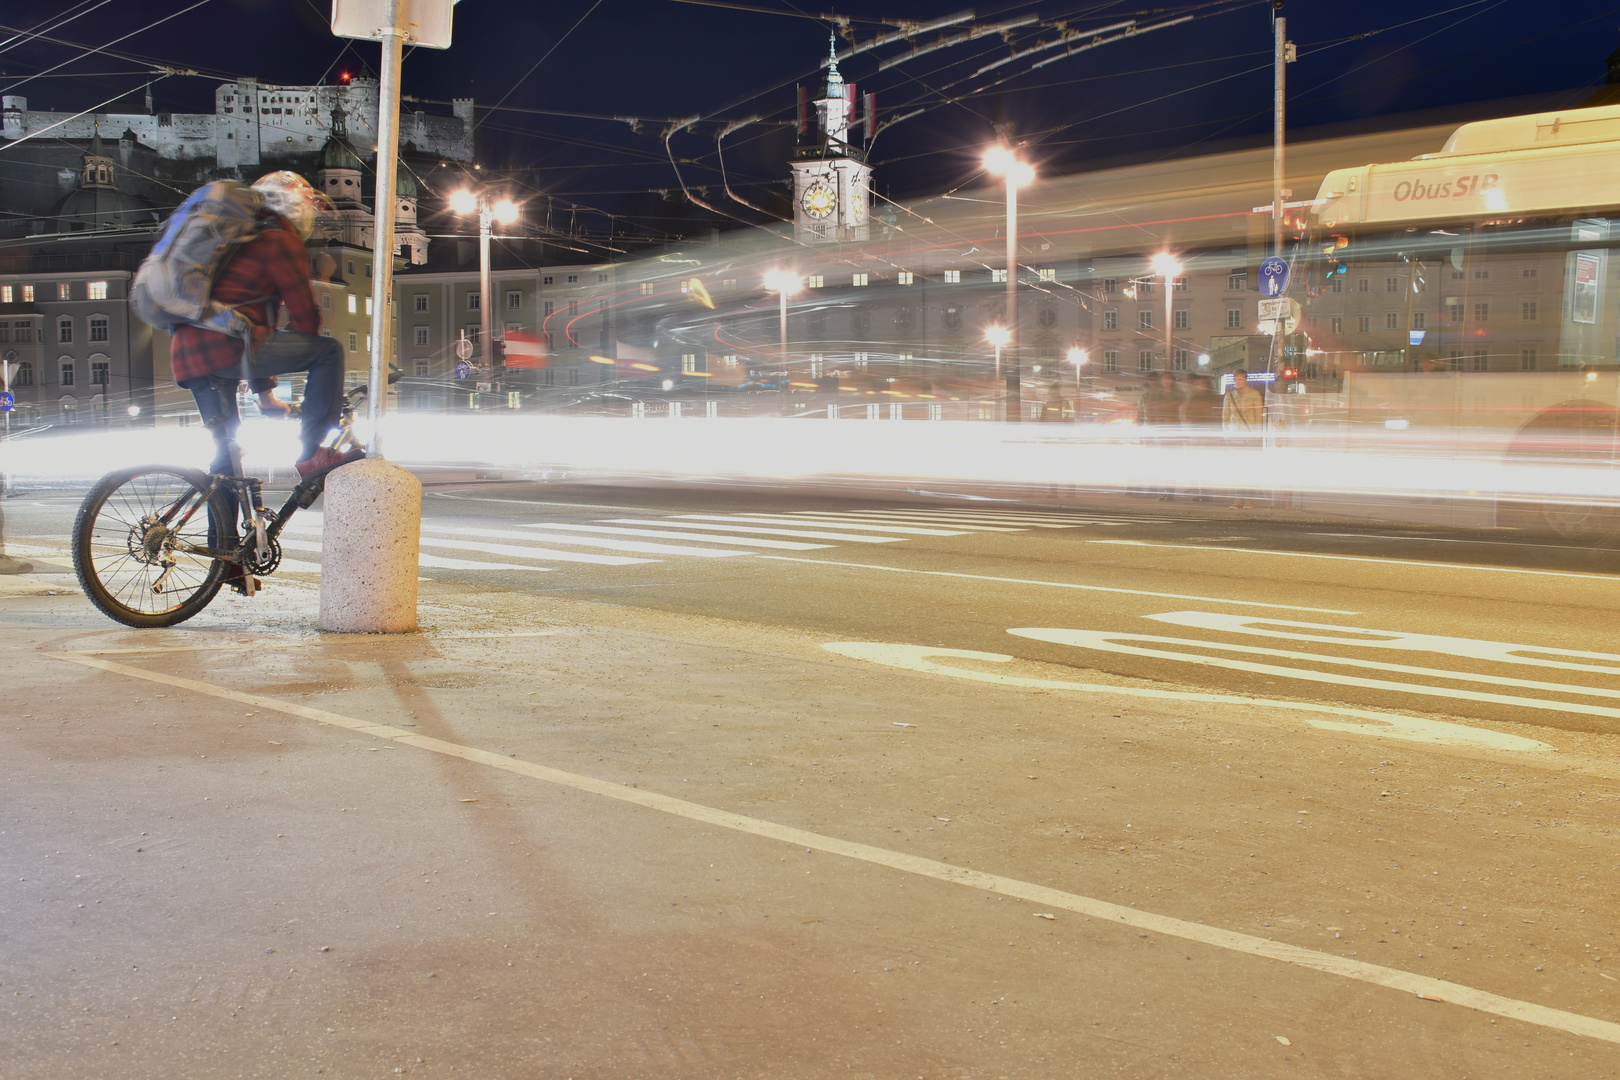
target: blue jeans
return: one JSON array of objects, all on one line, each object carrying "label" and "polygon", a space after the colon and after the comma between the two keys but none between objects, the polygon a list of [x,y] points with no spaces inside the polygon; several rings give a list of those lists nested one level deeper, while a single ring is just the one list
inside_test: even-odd
[{"label": "blue jeans", "polygon": [[[277,331],[256,351],[246,370],[250,381],[302,372],[307,373],[302,407],[301,460],[309,460],[337,423],[341,411],[344,370],[342,345],[334,338],[292,331]],[[230,466],[227,443],[235,438],[239,423],[235,393],[223,390],[217,383],[233,384],[239,376],[240,369],[218,372],[215,376],[185,380],[181,385],[192,392],[205,425],[222,421],[220,449],[210,469],[215,472],[229,472]]]}]

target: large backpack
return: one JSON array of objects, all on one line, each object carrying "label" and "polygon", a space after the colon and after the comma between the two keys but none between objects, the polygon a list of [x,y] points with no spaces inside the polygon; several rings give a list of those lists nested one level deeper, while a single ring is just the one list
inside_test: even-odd
[{"label": "large backpack", "polygon": [[129,299],[137,316],[153,327],[171,333],[176,325],[193,325],[235,337],[247,338],[252,326],[235,308],[215,302],[210,295],[215,277],[228,256],[241,245],[260,234],[262,197],[258,191],[235,181],[223,180],[208,183],[194,192],[173,212],[158,242],[136,272]]}]

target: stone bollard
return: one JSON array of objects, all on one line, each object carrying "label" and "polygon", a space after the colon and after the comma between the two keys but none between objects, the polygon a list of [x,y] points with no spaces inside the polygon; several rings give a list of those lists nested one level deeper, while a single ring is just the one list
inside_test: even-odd
[{"label": "stone bollard", "polygon": [[329,475],[325,484],[319,619],[320,630],[348,633],[398,633],[416,630],[422,491],[421,483],[404,468],[383,460],[365,459],[338,468]]}]

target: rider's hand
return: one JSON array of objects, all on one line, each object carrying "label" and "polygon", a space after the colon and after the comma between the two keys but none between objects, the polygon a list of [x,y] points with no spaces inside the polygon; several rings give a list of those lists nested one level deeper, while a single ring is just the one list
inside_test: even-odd
[{"label": "rider's hand", "polygon": [[267,417],[287,418],[293,414],[289,405],[276,399],[267,393],[260,396],[258,400],[260,412]]}]

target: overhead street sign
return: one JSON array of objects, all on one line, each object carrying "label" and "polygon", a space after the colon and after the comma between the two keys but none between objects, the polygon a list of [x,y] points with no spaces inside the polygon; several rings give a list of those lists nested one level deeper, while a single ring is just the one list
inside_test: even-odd
[{"label": "overhead street sign", "polygon": [[473,373],[473,365],[466,359],[460,359],[456,364],[454,369],[455,377],[459,380],[465,380],[471,377]]},{"label": "overhead street sign", "polygon": [[[453,0],[399,0],[401,33],[414,46],[445,49],[451,46],[452,14]],[[331,25],[334,36],[369,40],[378,38],[387,21],[388,0],[333,0]]]},{"label": "overhead street sign", "polygon": [[13,394],[7,391],[0,391],[0,413],[4,413],[12,411],[14,407],[15,401]]},{"label": "overhead street sign", "polygon": [[1283,296],[1287,291],[1290,278],[1290,266],[1284,259],[1273,256],[1265,260],[1259,268],[1259,287],[1262,297],[1273,298]]}]

